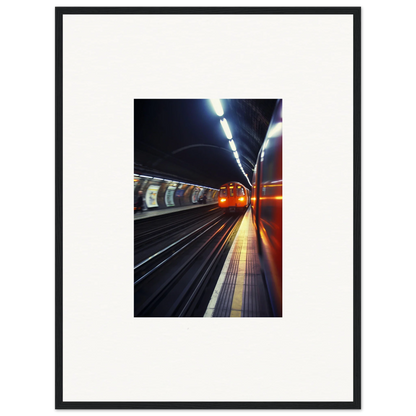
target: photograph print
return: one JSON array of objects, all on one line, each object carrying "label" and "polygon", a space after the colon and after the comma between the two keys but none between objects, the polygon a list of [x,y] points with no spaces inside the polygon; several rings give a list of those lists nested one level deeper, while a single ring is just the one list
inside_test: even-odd
[{"label": "photograph print", "polygon": [[283,317],[282,262],[282,215],[283,193],[282,160],[282,99],[134,99],[134,264],[134,317]]}]

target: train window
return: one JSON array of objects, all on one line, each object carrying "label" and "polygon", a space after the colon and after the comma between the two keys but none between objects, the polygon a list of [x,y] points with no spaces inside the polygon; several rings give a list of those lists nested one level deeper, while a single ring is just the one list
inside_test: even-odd
[{"label": "train window", "polygon": [[223,188],[221,188],[220,193],[220,197],[226,197],[227,195],[227,188],[225,187]]},{"label": "train window", "polygon": [[281,170],[280,161],[276,160],[276,156],[277,152],[281,152],[281,143],[281,138],[271,138],[267,147],[264,151],[264,160],[262,166],[262,177],[261,181],[264,183],[282,179],[281,178]]},{"label": "train window", "polygon": [[246,195],[245,194],[244,188],[240,187],[238,187],[237,190],[237,195],[238,197]]},{"label": "train window", "polygon": [[234,197],[234,187],[229,187],[230,197]]}]

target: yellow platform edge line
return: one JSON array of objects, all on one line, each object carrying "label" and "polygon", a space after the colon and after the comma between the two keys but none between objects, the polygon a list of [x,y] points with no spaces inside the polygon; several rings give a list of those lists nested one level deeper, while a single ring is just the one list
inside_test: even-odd
[{"label": "yellow platform edge line", "polygon": [[[240,227],[235,238],[231,247],[228,254],[222,270],[215,288],[205,313],[203,317],[213,317],[216,306],[217,301],[226,277],[233,254],[236,249],[236,245],[240,235],[242,232],[242,228]],[[249,214],[247,210],[245,217]]]},{"label": "yellow platform edge line", "polygon": [[241,250],[239,261],[238,271],[233,297],[231,309],[230,317],[241,317],[242,311],[243,296],[245,279],[246,268],[247,248],[247,243],[248,231],[249,223],[248,216],[245,216],[243,220],[242,229],[243,232],[238,237],[244,239],[243,244]]}]

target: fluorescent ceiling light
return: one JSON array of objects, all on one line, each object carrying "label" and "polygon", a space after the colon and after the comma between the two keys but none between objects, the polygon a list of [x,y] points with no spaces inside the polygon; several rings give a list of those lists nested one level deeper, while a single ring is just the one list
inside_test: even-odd
[{"label": "fluorescent ceiling light", "polygon": [[239,158],[238,153],[239,152],[235,151],[233,153],[235,158],[238,159]]},{"label": "fluorescent ceiling light", "polygon": [[229,142],[230,146],[233,151],[236,151],[237,150],[235,144],[233,140],[231,139]]},{"label": "fluorescent ceiling light", "polygon": [[232,135],[226,119],[224,118],[225,119],[221,119],[220,121],[226,136],[228,139],[232,139]]},{"label": "fluorescent ceiling light", "polygon": [[282,122],[279,122],[269,129],[267,136],[268,137],[277,137],[281,135],[282,131]]},{"label": "fluorescent ceiling light", "polygon": [[212,105],[215,111],[218,116],[223,116],[224,112],[222,107],[221,102],[219,99],[210,99]]}]

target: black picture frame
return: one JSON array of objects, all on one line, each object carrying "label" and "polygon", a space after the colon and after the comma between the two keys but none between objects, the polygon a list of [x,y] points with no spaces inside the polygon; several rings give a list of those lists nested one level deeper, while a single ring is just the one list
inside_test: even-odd
[{"label": "black picture frame", "polygon": [[[56,310],[55,327],[56,338],[55,349],[55,405],[56,409],[361,409],[361,403],[361,8],[357,7],[208,7],[201,8],[192,7],[57,7],[55,11],[55,47],[56,61],[55,96],[56,110],[55,114],[56,156],[56,184],[56,217],[55,221],[56,235],[56,258],[55,273],[56,297],[55,306]],[[353,345],[353,400],[348,402],[329,401],[321,402],[302,401],[298,402],[275,402],[271,401],[257,402],[213,402],[209,401],[191,402],[176,401],[162,402],[74,401],[64,401],[63,382],[63,265],[64,260],[63,205],[64,194],[63,181],[63,27],[63,16],[72,14],[83,15],[114,15],[139,14],[152,15],[163,14],[168,15],[181,14],[196,15],[200,14],[213,15],[268,15],[272,14],[291,15],[351,15],[353,19],[353,107],[353,243]]]}]

